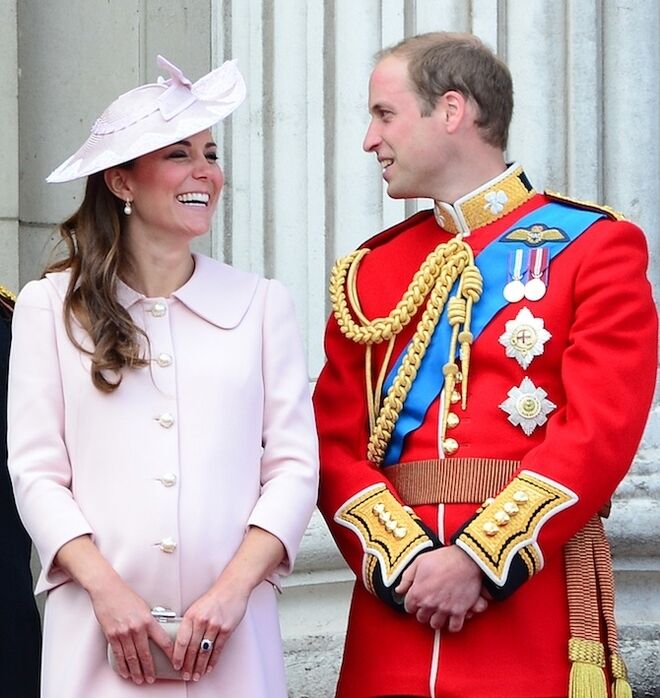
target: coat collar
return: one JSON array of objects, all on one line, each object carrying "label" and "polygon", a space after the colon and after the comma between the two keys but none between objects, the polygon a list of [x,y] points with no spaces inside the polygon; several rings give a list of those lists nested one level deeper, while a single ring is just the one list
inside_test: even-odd
[{"label": "coat collar", "polygon": [[435,201],[434,215],[438,224],[449,233],[467,236],[474,230],[501,218],[517,208],[536,194],[519,164],[513,163],[503,173],[457,200],[453,205],[440,201]]},{"label": "coat collar", "polygon": [[[235,269],[223,263],[202,255],[194,254],[195,268],[192,276],[184,285],[170,295],[182,303],[191,311],[212,324],[224,329],[236,328],[244,317],[254,297],[259,279],[256,274]],[[117,284],[117,296],[120,303],[127,308],[139,301],[156,300],[147,298],[118,279]]]}]

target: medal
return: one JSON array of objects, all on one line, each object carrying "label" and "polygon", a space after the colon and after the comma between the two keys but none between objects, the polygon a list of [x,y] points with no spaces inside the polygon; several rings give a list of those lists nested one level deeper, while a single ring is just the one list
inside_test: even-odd
[{"label": "medal", "polygon": [[525,286],[522,282],[523,274],[523,268],[524,250],[518,247],[513,255],[509,255],[509,269],[506,277],[510,279],[503,289],[503,297],[510,303],[520,302],[525,295]]},{"label": "medal", "polygon": [[556,408],[555,404],[548,400],[546,391],[541,388],[537,388],[529,378],[525,377],[519,386],[511,388],[508,392],[508,398],[498,406],[508,414],[508,421],[515,426],[520,426],[526,436],[530,436],[536,428],[541,426],[547,422],[548,414]]},{"label": "medal", "polygon": [[542,279],[535,277],[528,281],[524,288],[524,297],[532,302],[540,300],[545,294],[546,290],[546,286]]},{"label": "medal", "polygon": [[518,302],[524,298],[525,294],[525,287],[519,279],[515,279],[506,284],[503,290],[504,297],[508,302],[513,303]]},{"label": "medal", "polygon": [[543,319],[534,317],[527,307],[523,307],[514,319],[505,323],[505,332],[497,339],[505,348],[507,357],[513,358],[526,370],[534,358],[543,354],[545,342],[551,338],[551,334],[545,329]]},{"label": "medal", "polygon": [[547,271],[548,253],[548,248],[541,248],[532,251],[530,263],[530,273],[531,277],[524,286],[524,297],[532,302],[540,300],[545,294],[547,288],[543,278]]}]

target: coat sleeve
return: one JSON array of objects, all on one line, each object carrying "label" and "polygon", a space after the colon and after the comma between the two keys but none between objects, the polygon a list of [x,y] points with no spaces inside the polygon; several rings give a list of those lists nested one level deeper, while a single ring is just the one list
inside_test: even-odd
[{"label": "coat sleeve", "polygon": [[67,542],[79,536],[93,533],[71,493],[72,474],[64,436],[64,403],[60,362],[56,337],[55,324],[54,310],[46,289],[47,280],[29,283],[18,296],[13,319],[13,337],[10,360],[8,407],[8,463],[20,516],[38,551],[43,571],[41,590],[59,585],[70,578],[53,562],[58,550]]},{"label": "coat sleeve", "polygon": [[384,474],[366,458],[369,430],[365,388],[365,347],[349,340],[342,334],[335,317],[328,320],[325,340],[326,364],[318,380],[314,395],[314,404],[319,435],[321,479],[319,507],[342,554],[357,577],[370,592],[395,609],[402,610],[402,599],[395,594],[394,589],[406,568],[420,553],[440,547],[440,542],[409,507],[403,505],[401,498]]},{"label": "coat sleeve", "polygon": [[289,293],[278,281],[268,281],[263,322],[263,380],[264,384],[263,451],[261,465],[261,493],[247,524],[263,528],[279,538],[285,547],[288,557],[277,572],[284,575],[291,572],[299,545],[316,503],[318,483],[318,447],[311,404],[305,356],[295,317],[293,303]]},{"label": "coat sleeve", "polygon": [[494,500],[485,504],[454,538],[455,542],[474,559],[486,575],[491,592],[503,599],[541,569],[545,559],[557,554],[565,543],[607,502],[629,468],[640,442],[653,396],[657,360],[657,317],[646,272],[648,258],[643,232],[631,223],[607,221],[597,224],[589,233],[590,245],[575,275],[571,305],[565,311],[572,314],[571,329],[561,363],[561,383],[566,398],[548,421],[544,440],[523,457],[520,472]]}]

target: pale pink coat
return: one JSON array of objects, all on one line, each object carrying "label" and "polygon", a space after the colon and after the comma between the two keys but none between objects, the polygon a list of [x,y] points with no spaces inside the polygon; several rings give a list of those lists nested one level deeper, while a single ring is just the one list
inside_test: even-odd
[{"label": "pale pink coat", "polygon": [[150,338],[152,362],[148,368],[125,371],[120,389],[104,395],[91,384],[88,359],[71,344],[65,330],[61,308],[69,274],[54,274],[27,285],[19,296],[14,317],[9,406],[10,467],[20,513],[37,547],[43,568],[36,591],[48,591],[44,629],[43,698],[122,698],[152,696],[172,698],[285,698],[286,689],[274,586],[265,581],[253,591],[245,617],[225,646],[216,669],[196,684],[173,681],[137,686],[120,678],[107,664],[106,642],[85,591],[52,563],[57,550],[66,542],[87,532],[124,580],[152,606],[165,606],[181,613],[209,588],[240,545],[248,524],[258,525],[276,535],[287,548],[288,564],[278,572],[288,573],[315,503],[317,484],[317,449],[304,357],[289,294],[281,284],[239,271],[203,256],[195,256],[196,268],[190,280],[169,298],[147,299],[121,283],[118,298]]}]

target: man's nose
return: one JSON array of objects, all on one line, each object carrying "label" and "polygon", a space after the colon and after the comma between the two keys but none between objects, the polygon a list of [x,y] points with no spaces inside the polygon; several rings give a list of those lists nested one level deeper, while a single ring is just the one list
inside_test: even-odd
[{"label": "man's nose", "polygon": [[371,152],[380,142],[380,137],[377,131],[376,125],[372,119],[367,130],[362,146],[365,152]]}]

